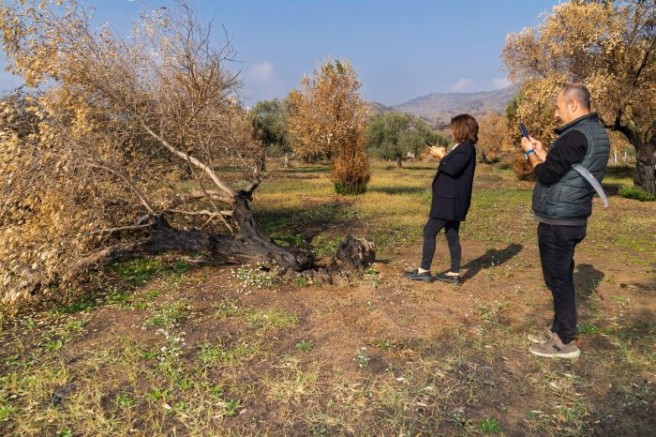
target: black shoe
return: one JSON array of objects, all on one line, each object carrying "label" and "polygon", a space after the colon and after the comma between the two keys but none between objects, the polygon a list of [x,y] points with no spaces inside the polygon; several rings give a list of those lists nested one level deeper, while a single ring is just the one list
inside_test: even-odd
[{"label": "black shoe", "polygon": [[444,272],[439,274],[434,277],[436,280],[454,285],[459,286],[463,285],[462,284],[462,280],[460,276],[452,276],[448,275]]},{"label": "black shoe", "polygon": [[417,269],[413,270],[404,272],[404,277],[408,278],[409,279],[419,281],[432,282],[434,279],[430,272],[425,272],[419,273]]}]

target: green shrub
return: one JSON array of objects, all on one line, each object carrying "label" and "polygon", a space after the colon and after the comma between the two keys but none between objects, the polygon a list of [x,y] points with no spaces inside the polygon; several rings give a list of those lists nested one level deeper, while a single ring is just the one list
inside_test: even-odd
[{"label": "green shrub", "polygon": [[335,182],[334,186],[336,194],[347,195],[356,195],[363,194],[367,191],[367,187],[366,183],[349,183]]},{"label": "green shrub", "polygon": [[639,187],[633,186],[629,187],[622,187],[619,192],[621,196],[626,198],[638,200],[643,202],[646,201],[656,201],[656,195],[651,194],[645,190]]}]

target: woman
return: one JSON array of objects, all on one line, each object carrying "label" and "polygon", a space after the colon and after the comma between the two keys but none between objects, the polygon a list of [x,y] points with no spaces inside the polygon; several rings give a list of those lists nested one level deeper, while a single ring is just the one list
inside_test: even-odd
[{"label": "woman", "polygon": [[[428,220],[423,231],[424,238],[421,265],[418,269],[403,273],[408,279],[431,282],[435,279],[456,285],[461,285],[462,281],[460,275],[461,249],[459,238],[460,221],[464,221],[470,206],[476,158],[475,145],[478,140],[478,125],[474,117],[467,114],[462,114],[453,118],[450,124],[451,132],[456,144],[447,155],[444,147],[431,146],[430,153],[441,160],[432,183],[432,202]],[[439,232],[444,227],[450,253],[451,263],[450,269],[433,277],[430,270],[436,246],[436,237]]]}]

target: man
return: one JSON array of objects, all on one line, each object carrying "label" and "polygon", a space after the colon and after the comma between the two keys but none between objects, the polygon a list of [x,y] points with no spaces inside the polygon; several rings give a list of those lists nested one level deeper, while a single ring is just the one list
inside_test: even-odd
[{"label": "man", "polygon": [[538,242],[544,280],[553,297],[555,316],[546,341],[532,345],[529,350],[532,354],[545,357],[576,358],[581,354],[575,343],[577,317],[573,277],[574,263],[573,259],[575,247],[586,236],[587,218],[591,213],[594,190],[581,174],[571,167],[575,164],[583,166],[601,183],[609,159],[610,140],[596,113],[590,111],[590,93],[583,84],[575,83],[564,87],[557,96],[555,115],[563,124],[555,130],[559,136],[546,152],[540,142],[531,137],[522,139],[521,144],[527,158],[534,170],[537,179],[532,200],[532,207],[538,224]]}]

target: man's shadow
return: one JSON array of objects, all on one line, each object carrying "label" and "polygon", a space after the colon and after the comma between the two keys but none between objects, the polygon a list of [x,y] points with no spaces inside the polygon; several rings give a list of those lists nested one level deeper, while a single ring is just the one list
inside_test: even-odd
[{"label": "man's shadow", "polygon": [[517,254],[523,249],[522,245],[513,243],[501,250],[493,249],[488,249],[486,253],[462,266],[466,271],[462,278],[464,280],[470,279],[480,272],[481,269],[485,269],[505,263]]},{"label": "man's shadow", "polygon": [[576,270],[574,274],[574,281],[577,297],[578,298],[583,301],[589,299],[592,294],[596,292],[599,285],[602,281],[604,277],[604,273],[596,269],[591,264],[581,264],[576,266]]}]

